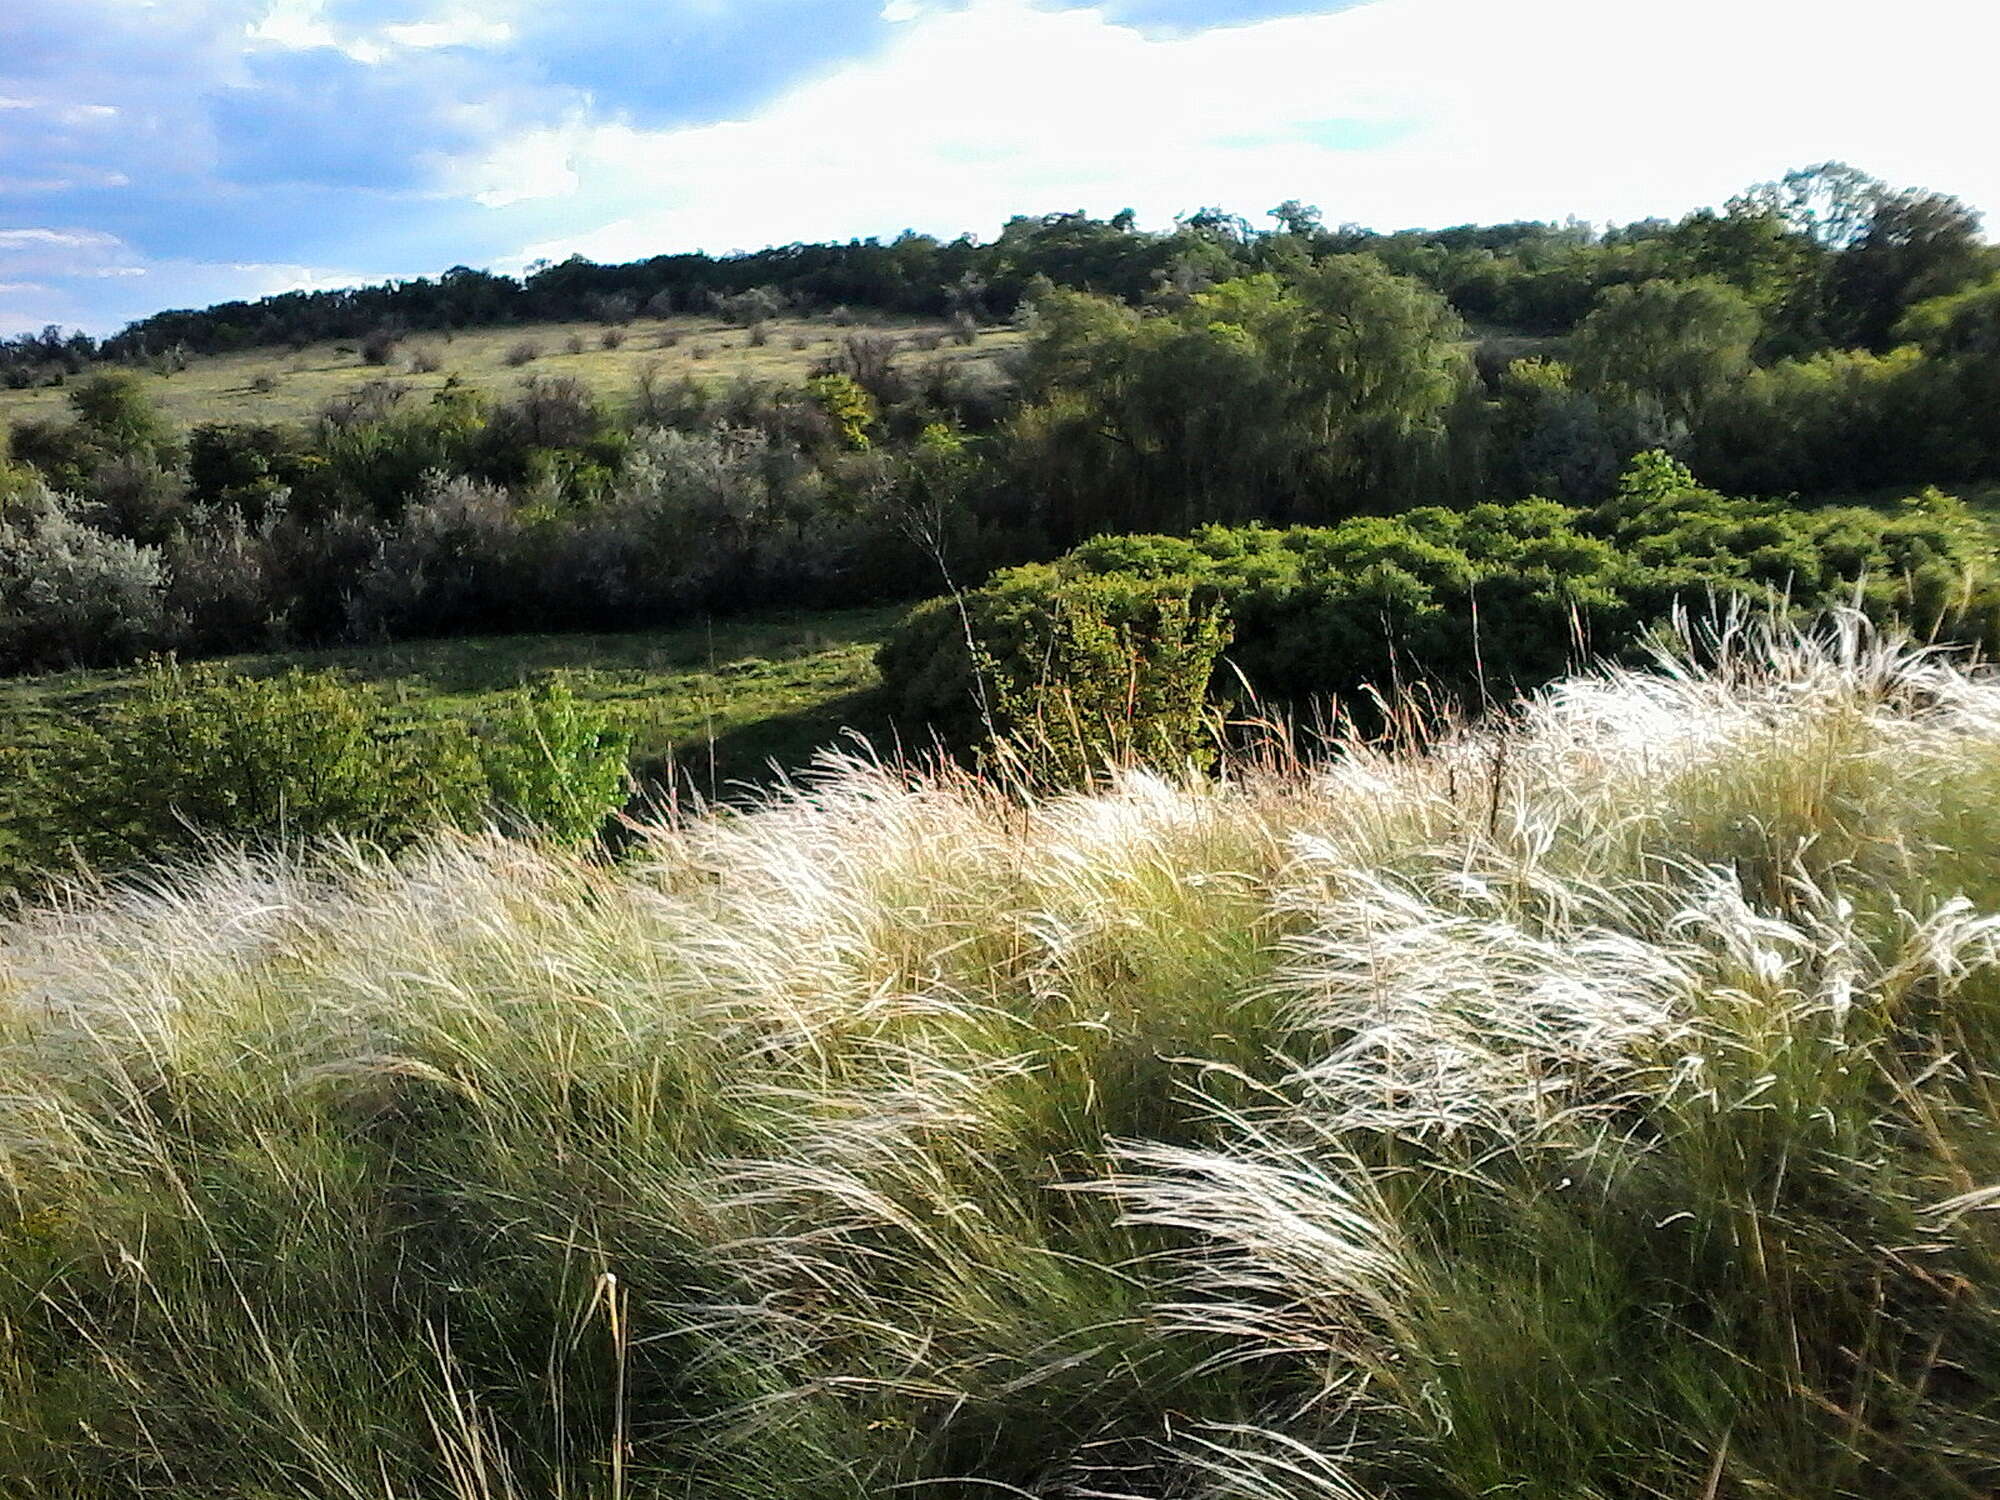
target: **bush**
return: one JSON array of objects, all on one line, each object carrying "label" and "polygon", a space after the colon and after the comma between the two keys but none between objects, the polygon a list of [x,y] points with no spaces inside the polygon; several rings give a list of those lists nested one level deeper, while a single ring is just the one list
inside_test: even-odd
[{"label": "bush", "polygon": [[14,505],[0,522],[0,673],[119,663],[164,644],[167,621],[163,599],[164,573],[159,549],[115,537],[84,523],[75,513],[75,502],[44,490]]},{"label": "bush", "polygon": [[397,521],[382,532],[374,557],[356,585],[348,610],[348,633],[359,639],[398,638],[521,628],[532,623],[533,600],[522,523],[506,491],[468,478],[434,473],[426,477],[424,489]]},{"label": "bush", "polygon": [[986,707],[1002,737],[1001,753],[1036,783],[1076,787],[1136,763],[1182,768],[1212,765],[1219,739],[1208,705],[1208,684],[1229,635],[1217,605],[1195,606],[1187,590],[1168,585],[1146,591],[1143,602],[1122,596],[1102,579],[1078,579],[1059,589],[1050,600],[1043,658],[1030,671],[1017,653],[1004,664],[990,658],[980,662],[991,687]]},{"label": "bush", "polygon": [[631,788],[628,770],[629,735],[615,729],[606,714],[579,701],[564,678],[556,677],[526,688],[493,724],[479,746],[492,806],[503,826],[569,844],[585,842],[597,834],[608,815],[622,805]]},{"label": "bush", "polygon": [[165,659],[148,665],[132,695],[70,729],[26,760],[30,857],[50,869],[81,859],[96,868],[118,869],[194,849],[211,840],[260,845],[343,835],[395,846],[438,824],[474,822],[485,807],[485,785],[478,755],[462,726],[403,727],[394,721],[379,694],[328,675],[296,671],[268,680],[232,675],[212,665],[183,666]]},{"label": "bush", "polygon": [[715,311],[723,321],[732,325],[755,329],[782,314],[785,304],[782,294],[769,287],[753,287],[740,293],[724,295],[715,299]]},{"label": "bush", "polygon": [[375,367],[385,367],[390,363],[400,345],[401,336],[398,332],[388,329],[377,329],[364,336],[360,347],[361,357],[365,364]]},{"label": "bush", "polygon": [[535,361],[542,356],[542,346],[535,340],[522,340],[510,346],[503,357],[506,365],[513,368],[522,367]]},{"label": "bush", "polygon": [[436,827],[496,823],[509,832],[572,844],[589,839],[627,795],[626,737],[557,678],[523,691],[473,733],[457,722],[408,722],[379,691],[329,674],[297,670],[264,679],[159,658],[147,665],[131,693],[32,751],[15,751],[10,769],[19,781],[15,860],[47,872],[83,863],[108,871],[152,863],[219,842],[251,846],[299,845],[337,835],[395,848]]},{"label": "bush", "polygon": [[[1299,706],[1331,695],[1352,709],[1378,692],[1402,704],[1419,684],[1447,702],[1499,702],[1548,682],[1586,657],[1631,655],[1681,606],[1706,611],[1730,596],[1803,614],[1857,602],[1875,619],[1900,621],[1921,635],[2000,648],[2000,606],[1985,531],[1961,503],[1929,491],[1890,516],[1859,509],[1808,511],[1704,491],[1667,455],[1642,455],[1606,505],[1586,512],[1544,500],[1356,519],[1328,529],[1201,529],[1191,537],[1100,537],[1050,565],[1012,569],[957,605],[942,600],[916,609],[879,653],[886,687],[905,724],[935,723],[954,743],[974,743],[989,727],[995,682],[1032,683],[1068,651],[1064,622],[1080,587],[1139,662],[1180,661],[1176,622],[1159,615],[1159,599],[1187,597],[1196,611],[1213,609],[1234,631],[1233,663],[1261,696]],[[1229,673],[1211,687],[1216,699],[1237,679]]]}]

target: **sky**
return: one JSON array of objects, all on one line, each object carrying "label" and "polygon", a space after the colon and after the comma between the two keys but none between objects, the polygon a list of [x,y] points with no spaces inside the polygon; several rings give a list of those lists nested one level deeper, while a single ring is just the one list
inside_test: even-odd
[{"label": "sky", "polygon": [[1894,184],[1945,190],[2000,216],[2000,154],[1991,150],[1990,59],[2000,55],[2000,4],[1985,0],[963,0],[0,0],[0,335],[56,323],[104,334],[158,309],[477,266],[506,271],[579,252],[596,260],[918,231],[990,238],[1011,214],[1132,209],[1152,227],[1209,204],[1252,218],[1288,198],[1320,206],[1327,222],[1390,228],[1575,216],[1602,223],[1680,214],[1798,166],[1841,158]]}]

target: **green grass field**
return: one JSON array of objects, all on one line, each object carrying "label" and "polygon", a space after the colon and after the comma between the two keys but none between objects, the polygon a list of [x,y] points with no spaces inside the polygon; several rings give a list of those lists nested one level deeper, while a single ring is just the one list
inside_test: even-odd
[{"label": "green grass field", "polygon": [[[614,407],[628,402],[644,369],[654,366],[667,382],[686,374],[717,385],[744,378],[796,384],[856,333],[895,337],[911,367],[934,359],[967,366],[974,379],[998,379],[997,357],[1023,337],[1012,329],[982,329],[971,347],[958,344],[940,323],[883,318],[844,328],[827,319],[786,319],[766,325],[764,344],[753,345],[751,331],[702,316],[642,321],[620,330],[624,340],[617,349],[604,348],[605,327],[598,323],[515,325],[409,336],[385,367],[365,363],[357,341],[199,357],[178,374],[145,376],[145,390],[171,422],[188,427],[207,422],[286,422],[311,418],[332,398],[369,380],[387,378],[421,395],[436,390],[453,376],[486,393],[504,394],[529,375],[562,375],[579,379]],[[65,389],[0,390],[0,424],[66,415]],[[510,352],[526,344],[540,351],[528,364],[509,363]],[[411,365],[421,355],[436,359],[437,371],[418,374]]]}]

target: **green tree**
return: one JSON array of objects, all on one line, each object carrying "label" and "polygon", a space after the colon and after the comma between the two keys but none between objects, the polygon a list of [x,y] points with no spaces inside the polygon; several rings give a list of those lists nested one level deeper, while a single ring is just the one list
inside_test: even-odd
[{"label": "green tree", "polygon": [[1758,314],[1741,291],[1717,281],[1672,282],[1663,280],[1607,289],[1572,338],[1572,360],[1581,382],[1591,389],[1656,399],[1669,416],[1693,426],[1709,403],[1747,374],[1760,328]]},{"label": "green tree", "polygon": [[1441,297],[1368,256],[1334,256],[1287,279],[1267,274],[1238,278],[1191,296],[1171,313],[1143,318],[1117,302],[1076,293],[1048,292],[1035,305],[1034,337],[1024,360],[1023,405],[1010,434],[1013,459],[1028,491],[1043,496],[1055,535],[1073,539],[1102,530],[1183,529],[1205,522],[1325,518],[1447,482],[1451,419],[1471,387],[1462,324]]},{"label": "green tree", "polygon": [[1850,345],[1879,350],[1889,347],[1896,324],[1918,302],[1954,294],[1982,280],[1993,268],[1991,258],[1980,237],[1980,216],[1954,198],[1938,193],[1910,190],[1879,198],[1863,231],[1829,271],[1827,292],[1833,332]]}]

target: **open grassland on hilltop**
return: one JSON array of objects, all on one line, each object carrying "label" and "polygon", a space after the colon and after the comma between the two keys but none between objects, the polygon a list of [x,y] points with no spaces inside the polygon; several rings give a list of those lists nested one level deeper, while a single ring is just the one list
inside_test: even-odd
[{"label": "open grassland on hilltop", "polygon": [[0,1491],[46,1500],[611,1497],[1200,1496],[1211,1500],[1991,1496],[2000,1466],[2000,683],[1851,634],[1772,650],[1738,640],[1708,672],[1571,680],[1497,725],[1409,754],[1359,746],[1317,766],[1273,758],[1207,782],[1127,774],[1099,791],[1036,801],[964,775],[906,774],[859,761],[765,807],[657,828],[643,859],[618,866],[451,838],[388,863],[363,851],[220,861],[0,926],[0,1329]]},{"label": "open grassland on hilltop", "polygon": [[[943,323],[877,317],[849,326],[824,318],[777,320],[764,325],[762,345],[753,342],[752,330],[707,317],[674,317],[608,329],[602,322],[514,325],[412,334],[398,343],[386,366],[367,364],[358,341],[195,357],[176,374],[144,373],[143,391],[172,424],[188,427],[210,422],[289,422],[313,418],[331,399],[369,380],[386,378],[420,396],[435,391],[453,377],[482,392],[504,394],[529,375],[564,376],[579,380],[614,408],[623,406],[649,367],[666,383],[688,376],[716,386],[744,378],[795,385],[838,353],[847,337],[894,338],[904,359],[964,364],[984,378],[998,379],[997,357],[1022,339],[1013,329],[982,328],[971,345],[961,345]],[[67,418],[65,386],[0,391],[0,426],[28,418]],[[437,364],[433,371],[413,370],[413,360]],[[605,348],[606,333],[623,337],[616,348]],[[523,363],[518,352],[532,347],[536,355]]]}]

